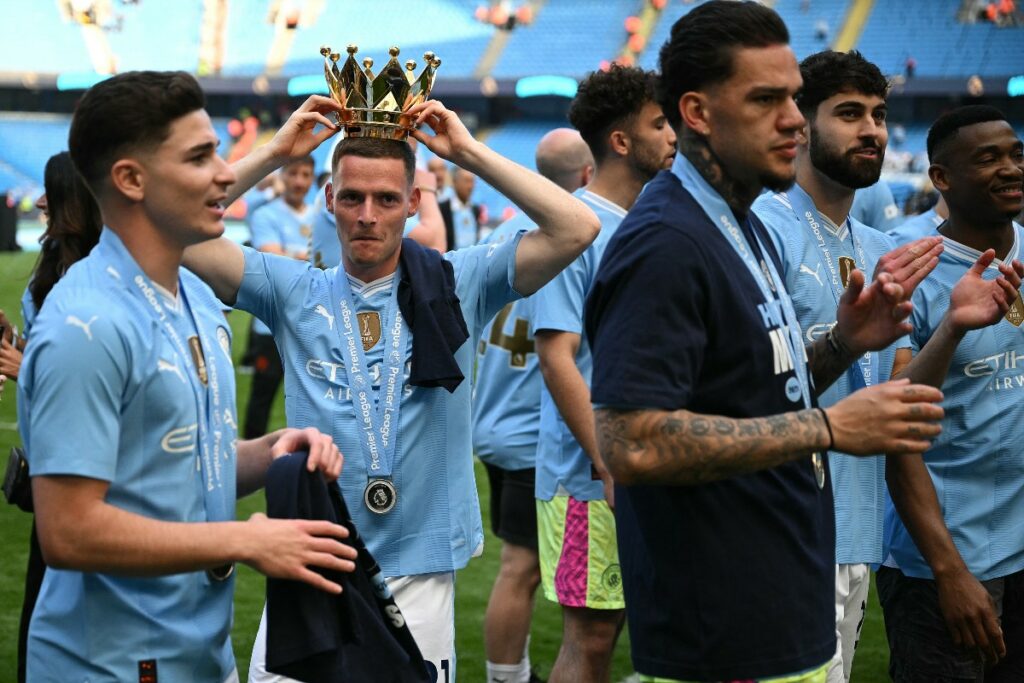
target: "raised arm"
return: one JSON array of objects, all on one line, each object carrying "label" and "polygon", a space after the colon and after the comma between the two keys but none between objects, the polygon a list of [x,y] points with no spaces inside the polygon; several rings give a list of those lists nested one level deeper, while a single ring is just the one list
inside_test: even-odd
[{"label": "raised arm", "polygon": [[409,114],[428,126],[435,134],[430,135],[419,129],[411,134],[436,154],[479,176],[521,208],[539,228],[524,235],[517,248],[515,289],[523,295],[533,294],[585,250],[598,234],[600,224],[593,212],[582,202],[567,193],[552,182],[498,154],[473,138],[454,112],[447,110],[439,101],[433,100],[411,108]]},{"label": "raised arm", "polygon": [[597,409],[596,413],[597,433],[600,454],[616,482],[627,485],[651,483],[685,485],[701,484],[766,469],[828,449],[859,455],[924,451],[941,429],[934,421],[942,419],[941,392],[934,388],[910,384],[905,380],[877,385],[858,391],[828,409],[810,409],[761,418],[738,419],[686,411]]},{"label": "raised arm", "polygon": [[[341,106],[330,98],[314,95],[306,100],[289,118],[270,141],[234,163],[232,169],[237,177],[236,183],[229,188],[225,205],[230,204],[268,175],[289,161],[307,156],[323,142],[337,133],[340,128],[326,116],[332,112],[341,111]],[[317,125],[324,126],[319,131],[315,130]]]},{"label": "raised arm", "polygon": [[906,321],[912,310],[910,298],[917,287],[936,266],[943,248],[941,237],[927,237],[899,247],[887,253],[879,260],[871,285],[867,287],[862,271],[855,270],[837,308],[837,324],[826,334],[807,346],[808,361],[815,381],[815,390],[820,395],[860,356],[869,351],[876,351],[885,348],[910,331],[911,325]]},{"label": "raised arm", "polygon": [[1019,261],[999,266],[1000,275],[993,280],[985,280],[982,275],[995,258],[994,250],[990,249],[980,255],[976,262],[957,283],[950,294],[950,304],[940,323],[926,344],[907,366],[901,370],[900,376],[909,378],[913,381],[940,387],[944,381],[957,346],[968,331],[1000,323],[1017,296],[1024,272],[1024,265]]},{"label": "raised arm", "polygon": [[420,191],[420,198],[418,208],[419,223],[409,232],[408,236],[423,246],[444,253],[447,247],[444,220],[437,199],[437,178],[430,171],[417,168],[414,181],[416,186]]}]

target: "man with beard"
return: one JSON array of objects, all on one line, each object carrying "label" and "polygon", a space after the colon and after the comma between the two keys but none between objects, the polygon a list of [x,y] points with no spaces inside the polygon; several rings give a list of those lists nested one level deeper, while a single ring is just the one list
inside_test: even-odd
[{"label": "man with beard", "polygon": [[[847,53],[825,51],[806,58],[800,65],[804,86],[796,101],[808,124],[797,136],[796,183],[789,191],[760,196],[752,208],[768,229],[782,262],[782,273],[807,342],[827,333],[835,322],[837,305],[854,269],[873,273],[880,259],[896,245],[882,233],[869,228],[849,215],[856,191],[878,182],[888,136],[886,125],[887,81],[878,68],[855,51]],[[829,683],[848,681],[865,611],[870,579],[869,565],[883,561],[882,534],[885,494],[885,458],[859,458],[831,451],[828,455],[835,501],[836,527],[836,624],[838,647],[829,671]],[[819,396],[819,405],[830,406],[859,388],[889,380],[895,358],[903,354],[902,366],[909,362],[909,343],[905,338],[891,347],[864,355]],[[889,262],[924,254],[930,262],[915,275],[919,282],[936,263],[942,240],[933,236],[907,246],[885,258]]]},{"label": "man with beard", "polygon": [[1021,426],[1024,422],[1022,362],[1024,358],[1024,310],[1017,291],[1024,268],[1019,261],[1024,229],[1012,222],[1024,203],[1024,146],[999,109],[975,105],[952,110],[935,121],[928,134],[929,176],[948,204],[949,218],[938,228],[946,244],[935,273],[915,292],[910,343],[916,355],[902,375],[943,389],[946,413],[942,434],[926,452],[887,458],[887,477],[893,504],[885,514],[885,538],[890,554],[876,576],[890,648],[890,676],[898,683],[941,680],[1024,681],[1024,474],[1021,467]]},{"label": "man with beard", "polygon": [[813,392],[827,387],[866,351],[885,348],[908,332],[910,274],[923,256],[866,286],[863,272],[854,269],[839,304],[835,329],[806,347],[768,233],[749,208],[765,186],[780,191],[793,184],[798,132],[805,122],[793,98],[803,84],[783,21],[761,3],[711,0],[677,21],[660,57],[659,100],[680,141],[672,170],[659,173],[646,187],[607,246],[587,304],[587,332],[593,355],[592,395],[601,457],[615,481],[615,519],[634,667],[645,678],[709,681],[748,679],[821,683],[836,649],[834,515],[826,449],[862,454],[907,452],[926,446],[939,430],[939,391],[906,382],[875,384],[821,410]]},{"label": "man with beard", "polygon": [[532,325],[544,386],[541,393],[540,426],[536,463],[538,539],[542,585],[545,597],[563,606],[563,641],[549,679],[553,683],[564,681],[608,681],[613,650],[623,623],[623,600],[615,533],[612,480],[597,451],[593,412],[590,402],[591,353],[581,333],[585,299],[607,244],[644,186],[659,171],[671,166],[677,138],[655,98],[656,76],[652,72],[615,65],[606,71],[595,71],[582,82],[569,112],[569,120],[587,142],[596,164],[592,181],[575,193],[601,219],[601,230],[594,243],[534,297]]}]

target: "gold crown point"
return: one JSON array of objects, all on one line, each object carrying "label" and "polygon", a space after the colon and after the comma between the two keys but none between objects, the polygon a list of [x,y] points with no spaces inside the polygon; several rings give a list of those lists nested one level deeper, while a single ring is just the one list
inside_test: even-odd
[{"label": "gold crown point", "polygon": [[347,47],[347,53],[349,54],[353,54],[353,55],[358,52],[358,47],[354,44],[349,44]]},{"label": "gold crown point", "polygon": [[[406,140],[410,131],[416,127],[416,122],[405,113],[409,108],[428,99],[434,83],[436,69],[441,62],[433,51],[424,52],[423,69],[417,74],[418,62],[414,59],[399,61],[400,48],[394,45],[388,50],[390,58],[382,67],[381,73],[373,75],[374,58],[367,56],[359,60],[356,45],[350,44],[347,48],[348,56],[342,68],[338,61],[340,55],[331,52],[328,45],[323,45],[320,52],[334,62],[325,61],[325,76],[332,98],[344,108],[336,114],[338,121],[349,136],[401,140]],[[358,65],[360,60],[363,66],[362,70]]]}]

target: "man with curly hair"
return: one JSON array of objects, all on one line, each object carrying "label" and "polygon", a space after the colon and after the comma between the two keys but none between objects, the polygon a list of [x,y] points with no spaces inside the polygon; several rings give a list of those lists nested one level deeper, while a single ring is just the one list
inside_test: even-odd
[{"label": "man with curly hair", "polygon": [[538,543],[544,596],[563,605],[563,641],[549,681],[607,681],[613,649],[625,617],[616,540],[612,480],[598,453],[590,396],[591,354],[582,332],[584,302],[605,247],[646,183],[673,161],[676,137],[655,99],[655,74],[640,69],[614,66],[607,72],[594,72],[581,83],[568,117],[590,148],[596,164],[593,180],[575,194],[593,209],[601,221],[601,231],[591,246],[534,297],[533,330],[543,381],[536,472]]}]

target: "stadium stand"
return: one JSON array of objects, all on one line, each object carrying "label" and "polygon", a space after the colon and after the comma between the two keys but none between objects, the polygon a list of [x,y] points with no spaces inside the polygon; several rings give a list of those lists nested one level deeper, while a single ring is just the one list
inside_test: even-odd
[{"label": "stadium stand", "polygon": [[[19,194],[28,194],[34,197],[42,192],[43,175],[46,162],[53,155],[67,149],[67,141],[71,118],[66,115],[0,113],[0,190],[17,189]],[[221,142],[221,151],[225,152],[230,146],[231,142],[226,119],[213,119],[213,126]]]},{"label": "stadium stand", "polygon": [[1024,26],[1000,28],[988,23],[965,24],[957,21],[958,3],[929,0],[877,0],[857,47],[865,56],[878,64],[884,73],[893,74],[904,72],[907,58],[911,56],[916,60],[915,77],[1010,76],[1021,72],[1024,67],[1022,56],[1024,49]]},{"label": "stadium stand", "polygon": [[[441,72],[448,78],[465,78],[471,75],[493,34],[493,27],[478,22],[472,14],[477,4],[474,0],[441,0],[427,3],[416,0],[395,0],[368,12],[357,3],[328,2],[313,26],[296,28],[289,59],[283,70],[284,75],[320,73],[324,64],[318,50],[326,43],[343,54],[347,43],[357,43],[360,57],[371,56],[378,67],[387,59],[389,47],[397,44],[402,48],[401,61],[412,58],[421,63],[423,51],[432,50],[442,59]],[[267,3],[263,0],[235,0],[230,3],[224,75],[255,75],[261,73],[274,33],[274,27],[266,21]],[[384,21],[381,12],[386,12],[389,19]]]},{"label": "stadium stand", "polygon": [[[88,71],[92,69],[89,55],[77,25],[63,20],[55,2],[37,1],[33,2],[3,2],[3,20],[0,25],[0,69],[7,71],[61,72],[71,70]],[[45,27],[45,40],[40,39],[40,27]]]},{"label": "stadium stand", "polygon": [[637,10],[638,3],[634,0],[561,0],[547,3],[537,13],[533,24],[516,28],[511,34],[507,45],[492,74],[496,78],[512,78],[545,73],[580,77],[598,68],[602,60],[615,59],[627,37],[622,22]]}]

